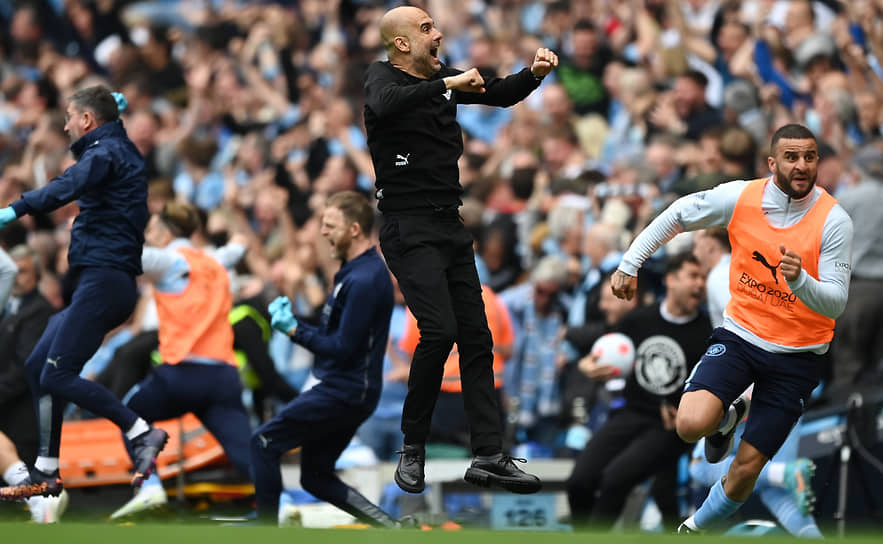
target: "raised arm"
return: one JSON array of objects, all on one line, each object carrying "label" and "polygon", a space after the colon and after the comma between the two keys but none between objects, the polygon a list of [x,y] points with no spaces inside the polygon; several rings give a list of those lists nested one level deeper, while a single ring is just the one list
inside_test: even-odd
[{"label": "raised arm", "polygon": [[18,217],[27,214],[52,211],[76,199],[92,186],[104,182],[112,168],[110,157],[103,152],[87,152],[76,163],[71,166],[62,174],[43,187],[23,194],[21,199],[13,203],[12,206]]},{"label": "raised arm", "polygon": [[645,228],[632,243],[626,252],[618,268],[611,277],[611,288],[616,296],[630,300],[637,289],[637,273],[642,265],[654,252],[681,232],[698,230],[714,226],[724,226],[728,224],[739,195],[748,181],[735,181],[720,185],[711,190],[699,192],[684,196],[674,202]]},{"label": "raised arm", "polygon": [[366,106],[376,115],[380,118],[402,112],[414,107],[434,96],[444,93],[446,89],[445,81],[441,79],[423,81],[414,85],[403,85],[394,70],[381,63],[375,63],[368,68],[365,77]]},{"label": "raised arm", "polygon": [[558,64],[558,55],[546,48],[538,48],[531,66],[504,78],[497,78],[484,82],[476,68],[463,73],[459,77],[467,76],[465,80],[459,80],[451,77],[445,78],[447,87],[458,91],[457,99],[459,103],[479,103],[493,106],[508,107],[517,103],[526,97],[539,86],[543,78],[551,72]]}]

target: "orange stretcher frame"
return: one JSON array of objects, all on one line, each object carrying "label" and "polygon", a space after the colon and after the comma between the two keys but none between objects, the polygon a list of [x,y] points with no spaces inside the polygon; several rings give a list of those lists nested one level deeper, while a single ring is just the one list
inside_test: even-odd
[{"label": "orange stretcher frame", "polygon": [[[106,419],[63,422],[60,457],[60,471],[66,488],[73,488],[130,483],[132,465],[123,443],[119,428]],[[227,460],[223,449],[211,433],[207,431],[193,414],[187,414],[181,418],[153,423],[167,431],[171,438],[157,460],[158,473],[161,479],[177,476],[182,469],[186,472]]]}]

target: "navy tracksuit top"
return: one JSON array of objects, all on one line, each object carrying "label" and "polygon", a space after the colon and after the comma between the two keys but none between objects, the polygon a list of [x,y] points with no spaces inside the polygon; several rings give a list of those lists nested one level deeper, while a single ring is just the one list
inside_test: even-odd
[{"label": "navy tracksuit top", "polygon": [[323,307],[320,324],[316,326],[299,322],[292,339],[315,354],[313,374],[321,382],[323,390],[352,405],[376,405],[382,388],[382,370],[394,300],[392,283],[387,268],[376,249],[372,247],[352,260],[345,262],[335,276],[333,289]]},{"label": "navy tracksuit top", "polygon": [[41,189],[26,192],[12,206],[18,216],[54,210],[76,199],[80,210],[74,221],[68,257],[71,268],[92,267],[111,267],[136,275],[141,273],[141,256],[144,240],[144,232],[149,215],[147,205],[147,178],[144,160],[135,146],[128,137],[120,120],[103,124],[78,139],[70,148],[78,161]]}]

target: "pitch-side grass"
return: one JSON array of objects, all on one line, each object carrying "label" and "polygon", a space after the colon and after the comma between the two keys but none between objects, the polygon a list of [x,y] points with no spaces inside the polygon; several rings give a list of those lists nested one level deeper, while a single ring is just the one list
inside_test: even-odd
[{"label": "pitch-side grass", "polygon": [[[238,526],[234,527],[176,523],[134,523],[117,525],[110,523],[69,521],[58,525],[42,526],[24,522],[0,522],[0,544],[100,544],[104,543],[125,544],[311,544],[510,544],[521,542],[544,544],[584,544],[588,542],[619,544],[649,544],[687,541],[695,543],[744,541],[748,537],[694,536],[631,534],[495,531],[479,530],[441,531],[362,529],[315,529]],[[883,539],[883,534],[848,536],[845,540],[852,544],[879,544]],[[752,540],[765,542],[799,541],[793,538],[781,536]]]}]

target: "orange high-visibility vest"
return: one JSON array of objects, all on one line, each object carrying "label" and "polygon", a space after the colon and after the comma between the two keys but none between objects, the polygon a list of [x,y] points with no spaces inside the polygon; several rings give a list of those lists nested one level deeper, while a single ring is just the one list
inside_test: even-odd
[{"label": "orange high-visibility vest", "polygon": [[186,260],[190,267],[188,286],[181,293],[164,293],[154,290],[159,322],[159,353],[164,363],[176,364],[190,356],[209,358],[236,365],[233,347],[233,330],[228,318],[232,307],[232,297],[227,273],[223,266],[205,252],[193,248],[183,247],[176,249]]},{"label": "orange high-visibility vest", "polygon": [[[502,387],[505,358],[496,350],[499,348],[511,348],[514,343],[514,331],[508,311],[497,295],[488,286],[482,286],[482,297],[494,347],[493,360],[494,388],[498,389]],[[460,375],[458,346],[455,344],[445,363],[441,391],[458,393],[462,392]],[[419,341],[420,335],[416,320],[409,310],[406,315],[405,332],[399,342],[399,348],[406,353],[413,354]]]},{"label": "orange high-visibility vest", "polygon": [[779,267],[781,260],[780,244],[800,255],[803,269],[818,281],[818,266],[823,228],[827,217],[836,200],[824,190],[812,207],[798,223],[786,228],[776,228],[771,225],[762,210],[762,196],[766,183],[772,182],[772,177],[750,181],[740,195],[727,228],[732,249],[730,268],[730,286],[731,298],[726,307],[726,313],[740,325],[766,341],[789,347],[801,347],[824,344],[833,338],[834,320],[810,309],[791,291]]}]

